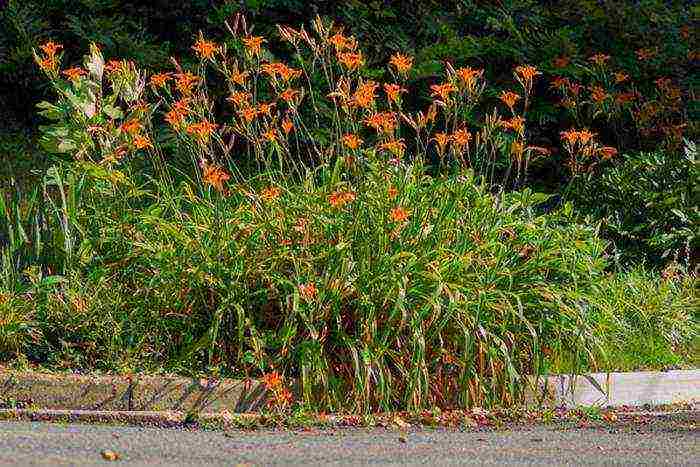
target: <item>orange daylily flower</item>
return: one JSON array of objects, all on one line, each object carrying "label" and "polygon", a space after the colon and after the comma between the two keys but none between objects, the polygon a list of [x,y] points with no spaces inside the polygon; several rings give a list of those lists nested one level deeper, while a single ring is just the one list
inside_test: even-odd
[{"label": "orange daylily flower", "polygon": [[125,133],[132,134],[136,134],[143,128],[142,124],[137,120],[133,119],[125,122],[120,126],[120,130]]},{"label": "orange daylily flower", "polygon": [[438,97],[445,101],[449,99],[451,93],[457,91],[456,87],[451,83],[447,83],[431,85],[430,88],[432,92],[431,96],[436,98]]},{"label": "orange daylily flower", "polygon": [[358,51],[359,52],[341,52],[337,54],[338,61],[345,66],[348,70],[356,70],[360,68],[364,63],[364,59],[362,53]]},{"label": "orange daylily flower", "polygon": [[123,70],[128,66],[126,61],[122,60],[111,59],[105,64],[104,69],[108,73],[115,73],[119,72]]},{"label": "orange daylily flower", "polygon": [[636,98],[636,96],[634,92],[626,92],[622,93],[616,94],[615,101],[617,104],[622,105],[628,103],[632,101]]},{"label": "orange daylily flower", "polygon": [[275,80],[278,76],[286,82],[298,78],[302,74],[301,70],[294,69],[281,62],[276,62],[272,63],[268,63],[261,65],[261,70]]},{"label": "orange daylily flower", "polygon": [[627,81],[629,79],[629,75],[623,72],[617,72],[614,74],[615,80],[615,82],[619,84],[620,83]]},{"label": "orange daylily flower", "polygon": [[204,166],[203,173],[203,181],[207,184],[215,188],[217,191],[222,192],[224,188],[223,184],[230,179],[230,175],[221,167],[216,165],[208,165],[208,164]]},{"label": "orange daylily flower", "polygon": [[184,120],[185,116],[189,114],[190,110],[188,106],[190,101],[187,99],[179,99],[181,100],[175,101],[171,109],[167,112],[165,116],[165,120],[173,127],[178,127]]},{"label": "orange daylily flower", "polygon": [[251,55],[256,56],[260,54],[262,44],[267,41],[263,37],[259,36],[248,36],[241,39],[246,49]]},{"label": "orange daylily flower", "polygon": [[378,84],[370,80],[359,85],[354,94],[352,100],[352,105],[358,107],[368,109],[374,104],[376,96],[375,95],[376,90],[379,86]]},{"label": "orange daylily flower", "polygon": [[297,97],[302,93],[298,90],[290,88],[289,88],[279,94],[279,97],[288,104],[292,105],[296,103]]},{"label": "orange daylily flower", "polygon": [[561,132],[561,137],[567,144],[572,145],[578,142],[582,145],[586,145],[593,140],[596,134],[592,132],[587,129],[579,130],[572,129]]},{"label": "orange daylily flower", "polygon": [[395,53],[390,59],[390,63],[400,74],[406,75],[411,69],[413,65],[413,58],[409,56],[399,53]]},{"label": "orange daylily flower", "polygon": [[245,86],[246,79],[249,74],[249,72],[248,71],[244,71],[240,72],[236,70],[232,72],[230,77],[233,82],[241,86]]},{"label": "orange daylily flower", "polygon": [[550,86],[551,89],[555,89],[560,90],[566,87],[570,84],[570,80],[569,79],[564,77],[557,76],[553,78],[552,79]]},{"label": "orange daylily flower", "polygon": [[176,88],[184,95],[190,95],[194,86],[200,81],[199,77],[189,72],[175,74]]},{"label": "orange daylily flower", "polygon": [[392,139],[379,145],[379,148],[391,152],[395,156],[399,156],[403,155],[406,146],[403,139]]},{"label": "orange daylily flower", "polygon": [[49,41],[40,46],[40,48],[48,57],[54,57],[59,50],[63,49],[63,45],[56,43],[52,41]]},{"label": "orange daylily flower", "polygon": [[389,214],[390,218],[393,222],[404,222],[409,218],[410,214],[408,210],[403,207],[395,207],[391,209]]},{"label": "orange daylily flower", "polygon": [[276,142],[277,140],[277,130],[274,128],[270,128],[261,134],[261,135],[266,141],[271,142]]},{"label": "orange daylily flower", "polygon": [[262,115],[271,116],[272,109],[277,105],[273,102],[274,103],[268,103],[264,102],[259,104],[257,112],[258,112],[258,115]]},{"label": "orange daylily flower", "polygon": [[512,112],[514,104],[521,98],[517,93],[510,91],[502,91],[499,98],[503,103],[509,107]]},{"label": "orange daylily flower", "polygon": [[84,76],[88,73],[83,69],[78,67],[75,67],[64,70],[62,73],[72,81],[76,81],[80,76]]},{"label": "orange daylily flower", "polygon": [[280,388],[282,384],[282,378],[278,372],[272,372],[265,374],[262,378],[262,380],[268,390],[274,390]]},{"label": "orange daylily flower", "polygon": [[45,72],[55,72],[58,66],[57,57],[44,57],[38,61],[39,67]]},{"label": "orange daylily flower", "polygon": [[155,74],[151,76],[150,82],[152,86],[157,87],[164,87],[169,79],[171,78],[170,73],[158,73],[160,74]]},{"label": "orange daylily flower", "polygon": [[203,120],[203,121],[195,123],[190,124],[187,128],[187,132],[194,135],[199,139],[204,141],[209,139],[209,138],[216,129],[218,125],[207,120]]},{"label": "orange daylily flower", "polygon": [[248,106],[239,111],[239,114],[244,118],[245,122],[249,124],[255,120],[258,115],[258,111],[253,107],[252,106]]},{"label": "orange daylily flower", "polygon": [[347,204],[352,203],[356,198],[356,194],[351,191],[336,191],[328,196],[328,201],[331,206],[335,208],[340,208]]},{"label": "orange daylily flower", "polygon": [[484,70],[482,69],[474,69],[470,67],[461,67],[456,70],[456,75],[460,78],[460,82],[466,85],[468,89],[472,89],[476,83],[477,80],[483,76]]},{"label": "orange daylily flower", "polygon": [[293,130],[294,126],[293,122],[290,119],[286,117],[282,120],[281,126],[285,134],[288,134]]},{"label": "orange daylily flower", "polygon": [[610,55],[603,54],[601,53],[597,53],[588,58],[590,59],[588,60],[599,66],[601,66],[605,65],[607,61],[611,58]]},{"label": "orange daylily flower", "polygon": [[643,48],[636,51],[637,58],[641,61],[645,61],[650,59],[656,56],[657,52],[657,48]]},{"label": "orange daylily flower", "polygon": [[135,148],[141,150],[141,149],[145,149],[150,147],[152,148],[153,146],[149,138],[146,137],[142,135],[135,135],[132,140],[132,144],[133,143]]},{"label": "orange daylily flower", "polygon": [[297,79],[298,78],[302,75],[302,71],[301,70],[288,67],[285,66],[281,71],[280,73],[280,77],[286,82]]},{"label": "orange daylily flower", "polygon": [[450,139],[449,135],[443,132],[439,132],[441,133],[436,133],[434,136],[433,141],[435,141],[438,146],[438,149],[441,155],[444,153],[449,143]]},{"label": "orange daylily flower", "polygon": [[450,138],[452,142],[455,146],[461,150],[468,145],[472,138],[472,136],[466,128],[462,128],[457,130],[452,134]]},{"label": "orange daylily flower", "polygon": [[271,201],[275,200],[280,196],[281,192],[281,188],[274,186],[270,186],[264,189],[263,189],[260,196],[265,201]]},{"label": "orange daylily flower", "polygon": [[236,91],[231,94],[226,100],[234,104],[235,106],[240,107],[247,105],[252,97],[250,93],[243,91]]},{"label": "orange daylily flower", "polygon": [[521,116],[515,116],[510,119],[503,120],[502,123],[504,128],[510,129],[520,134],[524,133],[525,123],[525,119]]},{"label": "orange daylily flower", "polygon": [[275,62],[273,63],[265,63],[260,66],[261,71],[269,76],[273,78],[275,78],[278,73],[281,67],[285,65],[280,62]]},{"label": "orange daylily flower", "polygon": [[374,128],[378,132],[388,133],[392,133],[395,129],[397,125],[396,115],[392,112],[381,112],[379,113],[375,113],[365,118],[364,122],[368,126]]},{"label": "orange daylily flower", "polygon": [[384,84],[383,87],[389,101],[398,104],[400,103],[400,94],[408,91],[404,88],[397,84]]},{"label": "orange daylily flower", "polygon": [[578,131],[573,129],[569,129],[571,130],[562,131],[560,135],[562,139],[563,140],[570,145],[574,144],[578,141],[579,137]]},{"label": "orange daylily flower", "polygon": [[343,144],[348,148],[352,150],[359,148],[363,141],[360,137],[354,134],[345,134],[342,138]]},{"label": "orange daylily flower", "polygon": [[387,193],[389,199],[394,199],[398,194],[398,189],[392,185],[388,188]]},{"label": "orange daylily flower", "polygon": [[338,31],[327,40],[335,47],[336,52],[341,52],[345,50],[354,50],[357,46],[356,40],[352,37],[347,37],[342,34],[342,31]]},{"label": "orange daylily flower", "polygon": [[522,66],[517,66],[515,69],[515,73],[516,77],[527,90],[531,89],[533,83],[533,79],[537,76],[542,74],[537,68],[531,65],[524,65]]},{"label": "orange daylily flower", "polygon": [[514,157],[520,158],[522,155],[525,149],[524,144],[521,140],[516,140],[511,143],[510,151],[511,155],[516,156]]},{"label": "orange daylily flower", "polygon": [[527,81],[531,81],[535,77],[542,74],[537,68],[531,65],[524,65],[522,66],[517,66],[515,69],[515,73],[522,79]]},{"label": "orange daylily flower", "polygon": [[201,36],[195,43],[192,48],[196,53],[200,59],[209,59],[213,58],[215,52],[218,51],[218,46],[213,42],[204,40]]},{"label": "orange daylily flower", "polygon": [[593,86],[589,89],[591,89],[591,98],[594,102],[599,103],[600,103],[606,100],[609,96],[607,92],[600,86]]},{"label": "orange daylily flower", "polygon": [[578,136],[579,142],[583,143],[581,144],[586,144],[591,141],[597,135],[587,129],[583,129],[578,132]]},{"label": "orange daylily flower", "polygon": [[313,300],[317,294],[317,289],[314,283],[309,283],[307,284],[300,284],[298,287],[300,295],[304,298],[308,300]]}]

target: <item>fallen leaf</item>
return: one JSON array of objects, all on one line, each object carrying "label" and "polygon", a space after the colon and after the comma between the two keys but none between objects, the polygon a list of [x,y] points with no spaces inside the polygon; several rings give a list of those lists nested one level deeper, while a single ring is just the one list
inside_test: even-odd
[{"label": "fallen leaf", "polygon": [[118,453],[112,450],[103,450],[101,453],[102,458],[108,461],[116,461],[120,459],[120,457]]},{"label": "fallen leaf", "polygon": [[478,422],[473,418],[470,416],[464,416],[462,422],[462,426],[473,428],[478,426]]},{"label": "fallen leaf", "polygon": [[396,416],[392,419],[392,423],[396,425],[398,427],[402,429],[406,429],[410,427],[410,424],[405,421],[400,417]]}]

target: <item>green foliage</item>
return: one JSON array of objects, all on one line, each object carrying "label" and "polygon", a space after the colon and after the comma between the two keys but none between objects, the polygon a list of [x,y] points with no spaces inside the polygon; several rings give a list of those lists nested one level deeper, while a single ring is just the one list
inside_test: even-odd
[{"label": "green foliage", "polygon": [[665,264],[670,258],[694,268],[698,263],[700,214],[698,207],[700,180],[700,168],[695,144],[687,141],[684,152],[644,153],[622,156],[613,166],[575,181],[571,188],[571,198],[580,210],[602,222],[603,233],[613,241],[616,256],[623,264],[638,263],[643,260],[649,264]]},{"label": "green foliage", "polygon": [[[677,267],[671,267],[661,275],[636,268],[622,274],[607,277],[591,284],[591,289],[570,290],[557,297],[562,308],[572,307],[587,315],[595,328],[594,332],[607,336],[600,344],[604,353],[599,359],[600,371],[631,371],[682,367],[697,361],[697,342],[700,323],[697,305],[697,281],[691,276],[684,276]],[[567,357],[565,353],[558,354],[565,357],[554,364],[558,371],[566,372],[577,371],[576,365],[581,363]]]},{"label": "green foliage", "polygon": [[[694,79],[685,71],[690,40],[680,27],[688,21],[685,4],[649,1],[640,6],[648,15],[637,15],[627,2],[454,1],[364,2],[304,2],[307,10],[340,17],[361,42],[370,42],[368,69],[339,65],[326,21],[316,21],[311,28],[322,47],[274,46],[260,52],[266,61],[286,57],[298,70],[307,101],[291,103],[280,96],[286,87],[234,33],[211,57],[201,53],[197,63],[178,56],[180,67],[159,85],[128,60],[104,67],[103,56],[127,58],[161,72],[168,56],[189,50],[195,31],[227,25],[238,31],[232,15],[242,10],[264,19],[255,33],[271,31],[274,23],[302,23],[300,1],[278,0],[214,3],[190,0],[168,9],[160,21],[163,4],[107,0],[53,0],[40,9],[10,0],[0,19],[12,34],[0,38],[2,49],[11,50],[2,79],[27,80],[13,107],[17,113],[44,93],[26,62],[53,56],[34,54],[32,46],[49,36],[65,45],[62,67],[78,61],[76,45],[100,41],[103,52],[92,46],[81,76],[70,78],[44,65],[58,98],[40,103],[43,145],[52,153],[50,168],[38,172],[39,183],[4,182],[0,196],[0,359],[22,359],[56,368],[119,370],[164,369],[184,373],[298,378],[302,407],[365,411],[434,407],[512,405],[523,396],[528,375],[589,369],[662,367],[682,363],[698,332],[695,259],[697,248],[697,153],[690,141],[683,156],[676,150],[689,113],[685,98]],[[546,154],[563,129],[590,127],[600,134],[569,132],[568,159],[551,158],[558,171],[554,185],[566,185],[562,208],[542,213],[550,198],[523,185],[542,182],[530,176],[529,159]],[[564,98],[581,85],[575,105],[556,106],[553,93],[536,95],[513,66],[534,63],[549,79],[554,71],[567,80]],[[639,252],[675,259],[661,274],[640,269],[615,274],[595,221],[582,222],[580,212],[599,220],[622,263]],[[613,108],[609,101],[619,90],[610,78],[623,69],[647,95],[635,107]],[[352,94],[362,87],[373,95],[386,75],[417,92],[402,102],[377,97],[362,105]],[[404,78],[377,65],[395,50],[415,50],[416,69]],[[501,89],[517,89],[523,102],[509,108],[514,118],[504,125],[493,107]],[[441,61],[484,68],[493,88],[465,79]],[[669,41],[642,61],[632,55],[655,32]],[[454,88],[437,104],[425,94],[440,78]],[[640,148],[663,132],[663,146],[654,152],[638,154]],[[244,90],[240,107],[225,107],[220,97]],[[656,82],[650,71],[660,65],[674,78]],[[248,70],[250,81],[234,82],[232,68]],[[2,142],[13,151],[34,152],[8,137]],[[615,57],[594,63],[590,55],[603,51]],[[593,88],[604,85],[605,98],[594,99]],[[352,148],[344,138],[354,135],[363,140]],[[374,127],[367,121],[382,114],[384,122]],[[457,130],[472,131],[456,145]],[[612,140],[625,152],[616,160]],[[516,128],[516,113],[530,120]],[[212,71],[219,71],[224,83],[211,80]]]}]

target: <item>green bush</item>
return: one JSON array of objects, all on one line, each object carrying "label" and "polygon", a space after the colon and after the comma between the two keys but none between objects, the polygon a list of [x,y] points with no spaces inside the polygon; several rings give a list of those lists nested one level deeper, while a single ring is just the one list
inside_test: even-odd
[{"label": "green bush", "polygon": [[664,265],[673,259],[694,269],[698,264],[700,213],[698,206],[700,179],[700,168],[695,143],[687,142],[683,152],[643,153],[623,156],[610,167],[589,174],[574,181],[571,187],[571,199],[580,210],[602,224],[602,233],[613,242],[615,256],[624,264],[645,262],[651,265]]}]

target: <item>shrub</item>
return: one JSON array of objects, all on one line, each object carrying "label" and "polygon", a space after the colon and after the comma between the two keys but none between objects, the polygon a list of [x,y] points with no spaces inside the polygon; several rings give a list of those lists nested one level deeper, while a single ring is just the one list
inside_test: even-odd
[{"label": "shrub", "polygon": [[698,265],[698,228],[700,217],[697,204],[700,175],[695,144],[687,141],[684,152],[665,152],[625,155],[612,166],[605,170],[592,172],[575,180],[571,188],[571,198],[581,211],[602,222],[602,233],[612,240],[616,256],[621,263],[628,264],[643,261],[649,264],[662,266],[670,261],[678,261],[693,269]]}]

